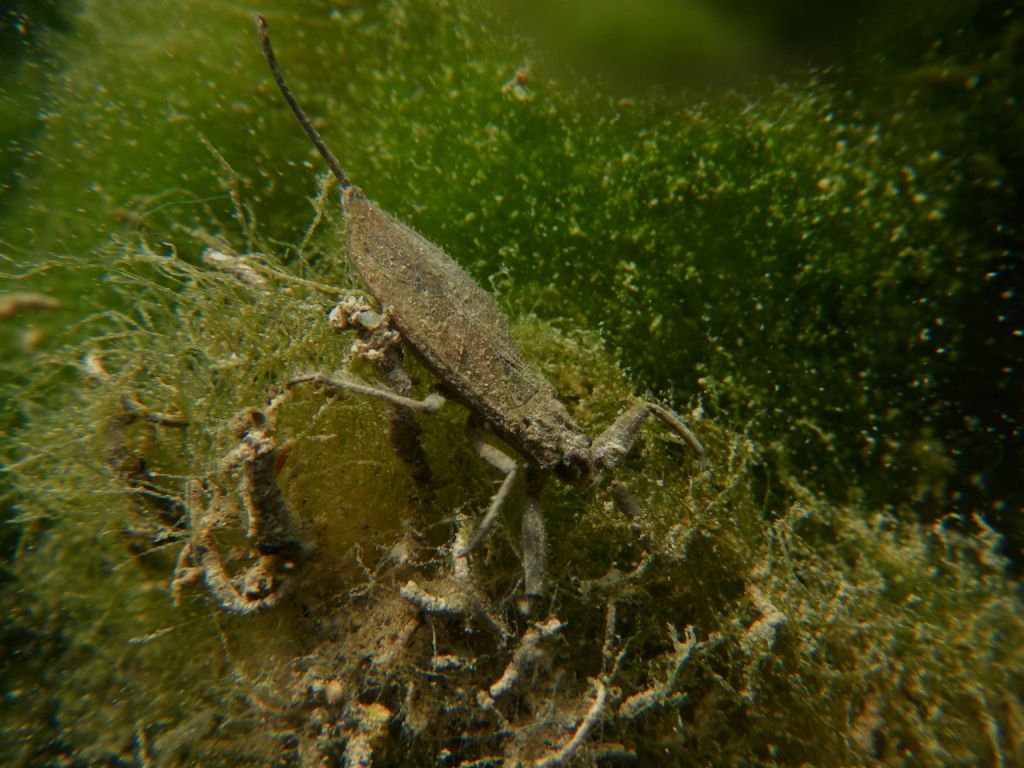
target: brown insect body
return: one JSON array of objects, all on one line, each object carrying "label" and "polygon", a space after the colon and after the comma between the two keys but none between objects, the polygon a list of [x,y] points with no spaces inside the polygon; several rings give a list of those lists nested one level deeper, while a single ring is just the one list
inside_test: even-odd
[{"label": "brown insect body", "polygon": [[358,187],[350,186],[343,192],[349,251],[370,291],[389,313],[407,345],[440,381],[445,394],[482,418],[495,433],[541,469],[551,469],[579,480],[594,471],[588,457],[591,440],[571,418],[548,381],[524,359],[493,296],[484,291],[451,257],[434,244],[371,203]]},{"label": "brown insect body", "polygon": [[[340,184],[346,219],[348,249],[370,293],[381,305],[405,347],[418,356],[438,380],[441,391],[471,412],[466,434],[478,455],[506,476],[472,538],[459,549],[460,557],[473,551],[493,525],[519,477],[526,470],[526,495],[521,527],[526,595],[538,599],[545,589],[546,535],[538,495],[549,470],[565,481],[585,483],[618,466],[634,444],[644,421],[653,415],[684,440],[705,463],[704,449],[697,438],[674,412],[653,402],[635,402],[593,441],[575,423],[549,383],[525,361],[495,300],[439,247],[373,204],[352,181],[298,104],[279,69],[267,35],[266,20],[258,16],[257,23],[266,60],[284,98]],[[420,402],[409,397],[409,377],[392,362],[389,375],[402,381],[385,392],[361,383],[316,373],[295,377],[288,386],[312,381],[341,392],[357,392],[391,402],[401,438],[392,441],[412,466],[424,463],[415,423],[409,421],[412,411],[434,412],[443,400],[435,392]],[[482,440],[475,427],[481,423],[526,459],[522,462]],[[629,509],[639,505],[624,488],[616,486],[621,505]],[[375,329],[384,319],[368,308]],[[335,311],[344,319],[351,309],[339,304]],[[353,328],[353,320],[345,319],[338,328]]]}]

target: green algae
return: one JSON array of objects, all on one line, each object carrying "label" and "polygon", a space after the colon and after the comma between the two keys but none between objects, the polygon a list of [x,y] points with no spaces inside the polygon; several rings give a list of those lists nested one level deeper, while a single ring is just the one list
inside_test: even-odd
[{"label": "green algae", "polygon": [[[680,765],[743,762],[781,765],[803,763],[967,764],[1019,760],[1022,616],[993,532],[976,519],[965,536],[950,520],[926,528],[865,509],[832,505],[787,479],[788,507],[765,506],[767,469],[749,437],[730,428],[713,399],[694,400],[691,418],[710,452],[706,472],[653,427],[617,479],[628,484],[643,506],[632,520],[613,508],[604,494],[553,486],[544,497],[552,544],[552,600],[544,607],[566,625],[499,722],[467,694],[493,686],[512,653],[481,617],[418,620],[398,590],[410,577],[439,593],[452,578],[446,554],[454,514],[474,517],[487,503],[493,475],[465,444],[457,406],[422,422],[437,495],[425,511],[413,512],[403,468],[386,440],[385,408],[356,398],[326,403],[317,392],[295,392],[280,408],[276,438],[293,446],[278,481],[301,518],[313,550],[294,598],[265,616],[233,617],[222,613],[200,584],[187,589],[182,607],[172,606],[170,580],[186,531],[180,499],[186,477],[221,478],[220,460],[234,446],[228,423],[241,407],[260,404],[294,371],[343,365],[346,341],[325,330],[329,297],[283,278],[255,288],[127,242],[107,276],[133,299],[134,312],[95,319],[99,333],[54,361],[80,369],[82,379],[56,401],[32,409],[12,473],[25,532],[14,566],[20,592],[18,619],[62,648],[12,693],[19,715],[7,714],[12,758],[38,762],[56,746],[31,716],[44,712],[59,726],[64,748],[92,764],[132,759],[164,765],[310,763],[309,729],[320,732],[333,761],[353,739],[352,712],[383,706],[395,727],[375,746],[383,765],[410,754],[415,763],[534,759],[557,746],[581,715],[593,677],[615,687],[599,733],[577,756],[585,761],[610,748]],[[516,325],[526,352],[550,378],[576,417],[596,432],[632,396],[628,378],[592,334],[565,335],[532,318]],[[530,627],[514,608],[521,574],[512,518],[472,563],[475,588],[515,638]],[[186,428],[134,423],[121,427],[126,394],[149,409],[185,415]],[[429,555],[412,566],[394,556],[411,524],[419,526]],[[146,459],[146,493],[122,473],[125,453]],[[332,679],[342,684],[344,718],[324,705],[322,692]],[[243,525],[237,518],[224,528],[244,551]]]},{"label": "green algae", "polygon": [[[986,146],[965,152],[966,137],[1012,89],[1013,31],[995,27],[1002,54],[964,56],[954,76],[977,98],[955,132],[930,128],[931,94],[950,82],[913,60],[904,71],[923,85],[888,115],[827,74],[685,99],[588,94],[551,79],[525,43],[496,36],[486,13],[473,5],[365,4],[318,14],[268,7],[283,66],[355,180],[375,199],[445,247],[519,317],[523,347],[595,433],[643,383],[664,391],[692,415],[713,459],[704,474],[653,429],[621,475],[644,503],[639,518],[627,521],[600,495],[554,486],[544,496],[558,566],[550,612],[567,624],[500,723],[472,696],[498,679],[511,651],[475,621],[428,621],[395,660],[384,657],[412,610],[397,594],[410,572],[382,554],[404,544],[411,485],[385,437],[386,409],[353,399],[327,406],[311,391],[282,405],[277,440],[295,444],[279,478],[317,547],[294,601],[263,617],[225,617],[200,587],[174,609],[168,584],[185,535],[180,503],[187,477],[215,478],[233,442],[229,421],[298,370],[341,366],[346,344],[326,331],[327,296],[280,279],[265,294],[193,265],[209,246],[339,286],[353,283],[329,231],[301,247],[317,163],[263,71],[247,12],[203,3],[204,29],[188,23],[198,5],[169,19],[148,4],[84,4],[48,92],[45,128],[3,217],[9,272],[45,271],[15,283],[62,295],[65,311],[32,322],[52,333],[40,352],[10,351],[5,501],[21,527],[6,637],[20,638],[5,715],[11,761],[185,764],[248,764],[309,758],[302,734],[318,729],[335,764],[351,742],[360,707],[387,706],[394,727],[377,741],[379,762],[531,758],[562,744],[593,699],[589,678],[607,678],[612,704],[578,758],[596,759],[602,743],[673,764],[1020,764],[1020,601],[986,515],[1013,508],[1012,445],[999,441],[1012,377],[980,373],[999,407],[980,414],[955,388],[983,326],[962,326],[953,310],[982,302],[1011,319],[1008,248],[1016,241],[1003,191],[1014,158],[993,126]],[[438,496],[415,525],[434,554],[414,576],[439,591],[451,582],[445,551],[457,514],[479,515],[494,483],[465,444],[457,407],[423,424]],[[520,570],[514,514],[473,567],[475,583],[517,638],[529,629],[514,607]],[[184,414],[187,430],[121,422],[126,393],[150,408]],[[123,471],[142,456],[156,499]],[[343,703],[324,712],[324,685],[343,682]],[[985,361],[989,372],[1013,362],[1010,347]],[[239,523],[224,532],[226,546],[245,547]],[[625,653],[613,676],[605,647]],[[999,239],[979,240],[978,231],[999,225]],[[469,668],[437,671],[440,657]],[[68,301],[88,286],[85,308]]]},{"label": "green algae", "polygon": [[[317,13],[263,8],[286,34],[281,53],[305,105],[330,128],[329,138],[355,178],[381,202],[447,248],[486,285],[518,287],[502,299],[516,311],[603,329],[647,385],[685,395],[706,377],[744,421],[755,416],[757,442],[817,488],[850,498],[867,493],[871,504],[907,504],[928,517],[990,505],[992,520],[1018,542],[1015,431],[1019,402],[1010,383],[1018,348],[1014,250],[1020,239],[1010,178],[1018,172],[1017,21],[997,4],[907,8],[902,16],[858,36],[850,73],[791,74],[783,84],[757,83],[659,97],[572,88],[523,42],[494,33],[496,23],[483,7],[369,2]],[[204,137],[239,171],[254,218],[272,228],[302,221],[306,191],[285,168],[316,162],[274,91],[250,39],[251,18],[229,5],[182,6],[168,19],[143,3],[85,5],[62,51],[64,64],[49,80],[43,124],[4,220],[5,238],[18,258],[33,263],[52,250],[83,252],[117,230],[194,227],[232,215]],[[103,288],[69,280],[65,296]],[[34,321],[49,331],[70,319],[68,314]],[[33,90],[33,82],[13,80],[8,94]],[[199,12],[213,35],[188,23]],[[796,15],[789,7],[779,9],[779,23]],[[869,64],[884,56],[890,69]]]}]

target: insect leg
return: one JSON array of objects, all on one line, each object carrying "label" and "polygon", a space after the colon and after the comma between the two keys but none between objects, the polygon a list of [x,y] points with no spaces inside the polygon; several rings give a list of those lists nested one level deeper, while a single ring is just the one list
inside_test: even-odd
[{"label": "insect leg", "polygon": [[389,421],[390,439],[393,447],[401,460],[405,465],[418,491],[419,501],[427,505],[432,498],[431,479],[431,471],[425,451],[420,440],[421,429],[414,416],[413,412],[407,408],[397,406],[392,408]]},{"label": "insect leg", "polygon": [[684,440],[700,459],[703,466],[707,462],[705,450],[697,438],[675,413],[657,404],[642,401],[632,406],[623,413],[600,435],[593,442],[593,453],[595,462],[601,469],[613,469],[619,465],[632,447],[638,436],[641,425],[648,416],[653,415],[663,422],[668,428]]},{"label": "insect leg", "polygon": [[297,377],[288,382],[289,388],[301,383],[311,382],[318,386],[338,393],[351,392],[383,400],[392,405],[389,423],[390,439],[399,457],[406,466],[417,490],[413,501],[417,507],[429,505],[432,499],[431,472],[427,457],[420,440],[420,428],[414,417],[414,412],[436,413],[446,400],[439,393],[432,393],[420,401],[409,396],[412,385],[408,376],[399,363],[392,361],[382,371],[390,389],[374,387],[347,377],[313,374]]},{"label": "insect leg", "polygon": [[466,425],[466,434],[472,446],[479,456],[504,474],[505,478],[499,489],[492,498],[488,511],[462,552],[456,554],[460,556],[471,552],[480,544],[492,527],[507,502],[520,473],[520,467],[512,457],[484,441],[475,428],[471,418]]},{"label": "insect leg", "polygon": [[525,585],[525,591],[528,598],[541,598],[545,592],[546,584],[547,535],[539,499],[539,494],[545,478],[544,474],[532,468],[527,468],[527,492],[521,526],[521,532]]},{"label": "insect leg", "polygon": [[435,413],[442,407],[445,401],[444,397],[438,393],[431,393],[421,400],[403,396],[389,390],[375,387],[344,376],[312,373],[298,376],[290,380],[287,385],[290,388],[302,383],[312,383],[323,388],[340,394],[350,392],[386,401],[392,405],[424,413]]},{"label": "insect leg", "polygon": [[640,502],[636,497],[626,486],[619,483],[612,483],[609,487],[609,491],[615,506],[619,511],[630,523],[630,530],[638,536],[638,542],[646,549],[649,543],[649,535],[645,533],[641,520],[643,516],[643,508]]},{"label": "insect leg", "polygon": [[[537,598],[544,594],[546,582],[546,562],[547,536],[539,500],[539,494],[545,478],[544,474],[532,468],[526,467],[527,491],[522,520],[522,537],[525,590],[528,597]],[[472,416],[466,426],[466,434],[478,455],[505,475],[505,479],[493,497],[487,512],[466,546],[455,555],[460,558],[472,551],[483,541],[507,503],[522,468],[512,457],[495,447],[483,441],[473,424]]]}]

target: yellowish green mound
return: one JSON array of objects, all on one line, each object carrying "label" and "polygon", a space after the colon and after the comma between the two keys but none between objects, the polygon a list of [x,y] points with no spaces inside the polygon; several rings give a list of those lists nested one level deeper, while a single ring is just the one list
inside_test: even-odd
[{"label": "yellowish green mound", "polygon": [[[332,401],[310,389],[295,389],[278,404],[273,440],[290,449],[277,477],[311,547],[290,597],[262,616],[231,616],[198,581],[181,587],[181,606],[171,602],[175,562],[189,537],[184,490],[189,478],[220,486],[234,501],[216,536],[229,570],[241,571],[256,558],[245,538],[237,479],[222,464],[234,447],[231,419],[246,407],[265,407],[295,372],[346,367],[350,339],[330,331],[325,318],[333,297],[289,277],[266,251],[247,258],[263,270],[255,283],[155,254],[139,240],[122,244],[110,278],[132,297],[133,311],[95,320],[101,332],[56,359],[77,370],[71,384],[30,410],[12,464],[25,531],[15,564],[20,622],[61,650],[35,666],[13,693],[18,713],[7,720],[6,759],[34,761],[61,748],[91,763],[144,760],[157,764],[339,764],[372,754],[376,764],[558,764],[562,760],[633,759],[683,765],[715,763],[947,765],[1021,760],[1022,615],[990,531],[977,520],[946,520],[924,529],[867,509],[834,507],[762,464],[750,439],[716,409],[714,391],[695,393],[690,420],[711,454],[707,470],[654,426],[614,481],[627,484],[643,505],[627,517],[607,494],[551,485],[543,498],[552,541],[550,597],[527,618],[522,611],[517,515],[513,512],[467,564],[452,557],[452,541],[478,519],[496,484],[495,473],[472,452],[462,434],[463,412],[454,404],[420,422],[434,477],[432,500],[418,506],[413,485],[387,438],[387,407],[355,397]],[[529,357],[549,376],[575,415],[596,433],[634,396],[628,378],[591,334],[566,334],[528,318],[515,326]],[[408,595],[411,586],[458,609],[434,616]],[[770,485],[782,483],[786,506],[765,505]]]}]

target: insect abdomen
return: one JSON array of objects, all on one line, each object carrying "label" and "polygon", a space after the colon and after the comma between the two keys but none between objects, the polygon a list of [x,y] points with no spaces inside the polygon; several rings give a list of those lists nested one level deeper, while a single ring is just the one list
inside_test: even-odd
[{"label": "insect abdomen", "polygon": [[505,318],[492,297],[440,248],[374,205],[357,189],[346,190],[347,233],[350,251],[367,286],[392,316],[407,343],[448,388],[485,417],[507,417],[536,396],[556,398],[551,385],[525,361],[512,336]]}]

